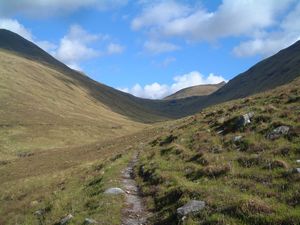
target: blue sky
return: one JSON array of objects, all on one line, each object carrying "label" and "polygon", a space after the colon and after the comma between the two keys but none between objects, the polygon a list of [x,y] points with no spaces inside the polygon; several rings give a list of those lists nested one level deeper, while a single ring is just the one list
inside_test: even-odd
[{"label": "blue sky", "polygon": [[6,1],[0,0],[0,27],[11,30],[34,42],[54,56],[71,67],[83,71],[97,81],[133,94],[137,96],[148,98],[161,98],[182,88],[194,85],[210,83],[217,83],[223,80],[229,80],[262,59],[271,55],[300,39],[300,0],[204,0],[200,1],[184,0],[138,0],[134,1],[124,0],[15,0]]}]

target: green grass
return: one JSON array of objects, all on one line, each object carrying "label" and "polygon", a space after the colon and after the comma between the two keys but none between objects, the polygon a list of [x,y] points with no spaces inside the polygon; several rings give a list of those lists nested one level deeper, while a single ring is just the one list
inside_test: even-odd
[{"label": "green grass", "polygon": [[104,224],[119,224],[124,201],[123,196],[108,196],[103,193],[108,187],[121,187],[121,171],[126,167],[132,154],[127,154],[117,159],[101,159],[82,164],[78,166],[54,173],[30,177],[6,182],[0,186],[1,200],[0,212],[1,224],[38,224],[38,218],[34,213],[36,210],[45,209],[45,214],[42,220],[44,224],[52,224],[58,221],[65,216],[71,213],[74,217],[69,224],[82,224],[85,218],[92,218]]},{"label": "green grass", "polygon": [[[295,160],[300,159],[300,107],[297,98],[300,94],[300,79],[293,83],[279,88],[273,91],[211,107],[194,116],[171,123],[165,127],[164,132],[150,141],[137,168],[138,180],[142,188],[143,193],[148,200],[148,206],[155,212],[151,220],[153,224],[178,224],[176,209],[191,199],[198,199],[207,202],[205,210],[197,214],[189,216],[185,224],[299,224],[300,220],[300,204],[299,197],[300,175],[293,170],[298,166]],[[241,129],[230,131],[224,135],[218,133],[219,127],[228,126],[227,121],[249,112],[255,112],[252,123]],[[266,138],[267,134],[280,125],[289,125],[292,129],[292,133],[273,141]],[[239,135],[243,136],[242,141],[234,143],[232,138]]]}]

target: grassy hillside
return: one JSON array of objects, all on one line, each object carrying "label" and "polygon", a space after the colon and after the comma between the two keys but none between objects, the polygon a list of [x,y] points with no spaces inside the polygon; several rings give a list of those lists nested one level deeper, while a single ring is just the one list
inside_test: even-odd
[{"label": "grassy hillside", "polygon": [[145,127],[143,124],[131,121],[126,117],[113,112],[104,104],[102,104],[91,96],[88,90],[78,85],[77,81],[65,75],[60,72],[30,60],[22,58],[1,50],[0,55],[0,137],[0,153],[1,159],[9,158],[13,158],[25,152],[34,152],[38,150],[48,149],[67,146],[74,146],[118,137],[136,131]]},{"label": "grassy hillside", "polygon": [[[164,125],[165,129],[155,137],[153,137],[145,147],[142,157],[136,171],[143,194],[147,199],[148,207],[154,211],[151,224],[179,224],[181,219],[175,210],[193,199],[203,201],[207,204],[203,210],[187,216],[182,224],[218,224],[271,225],[300,224],[300,173],[295,169],[300,167],[298,161],[300,157],[300,78],[290,84],[265,93],[211,107],[194,116]],[[271,134],[275,129],[283,125],[288,126],[290,130],[286,133],[277,135]],[[241,116],[248,113],[252,114],[251,122],[245,125],[241,125]]]},{"label": "grassy hillside", "polygon": [[207,98],[204,102],[203,107],[210,105],[248,96],[257,93],[269,90],[293,81],[295,79],[300,76],[300,40],[289,47],[268,58],[261,61],[243,73],[240,74],[231,80],[224,86]]},{"label": "grassy hillside", "polygon": [[[57,223],[68,214],[72,214],[75,217],[67,224],[74,225],[84,223],[85,218],[90,218],[98,221],[102,224],[121,224],[122,209],[124,208],[124,196],[108,196],[103,193],[107,188],[114,187],[121,187],[122,181],[122,175],[121,171],[125,168],[132,157],[133,152],[140,150],[142,144],[155,134],[155,131],[148,130],[123,137],[81,146],[52,149],[51,151],[47,150],[37,152],[33,155],[22,157],[8,161],[0,160],[0,224],[11,225],[19,224],[24,225],[47,224],[52,225]],[[35,211],[42,211],[42,216],[36,215]]]},{"label": "grassy hillside", "polygon": [[171,95],[164,98],[166,100],[170,100],[179,99],[196,96],[204,96],[209,95],[216,91],[226,84],[225,82],[220,82],[222,83],[217,84],[199,85],[186,88],[183,89]]}]

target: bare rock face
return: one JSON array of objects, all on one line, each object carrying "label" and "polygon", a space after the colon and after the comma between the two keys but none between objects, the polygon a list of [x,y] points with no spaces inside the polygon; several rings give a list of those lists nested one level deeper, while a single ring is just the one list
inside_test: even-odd
[{"label": "bare rock face", "polygon": [[178,216],[183,217],[189,215],[189,214],[201,211],[205,206],[205,202],[203,201],[196,200],[192,200],[188,202],[188,203],[181,207],[177,209],[177,212]]},{"label": "bare rock face", "polygon": [[267,137],[268,139],[273,140],[280,138],[281,136],[288,135],[290,130],[290,127],[286,126],[280,126],[278,127],[268,134]]},{"label": "bare rock face", "polygon": [[115,195],[124,194],[125,193],[121,188],[115,187],[114,188],[110,188],[105,191],[104,193],[106,194]]}]

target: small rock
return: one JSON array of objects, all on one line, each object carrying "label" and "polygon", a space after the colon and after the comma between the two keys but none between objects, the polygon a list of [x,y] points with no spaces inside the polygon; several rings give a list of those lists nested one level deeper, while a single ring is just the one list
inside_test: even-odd
[{"label": "small rock", "polygon": [[43,216],[45,212],[43,209],[41,209],[36,211],[35,210],[34,215],[39,216]]},{"label": "small rock", "polygon": [[60,220],[59,224],[62,225],[64,225],[68,223],[73,217],[73,216],[74,215],[70,214],[68,215],[61,220]]},{"label": "small rock", "polygon": [[181,207],[177,209],[177,214],[181,217],[183,217],[191,213],[197,212],[201,210],[205,207],[205,203],[204,201],[192,200],[188,202],[188,203]]},{"label": "small rock", "polygon": [[217,131],[217,134],[221,134],[224,133],[224,130],[221,130]]},{"label": "small rock", "polygon": [[226,120],[226,118],[224,117],[222,117],[217,120],[217,121],[219,124],[223,124]]},{"label": "small rock", "polygon": [[296,160],[297,163],[300,163],[300,160]]},{"label": "small rock", "polygon": [[121,188],[113,187],[115,188],[110,188],[105,191],[104,193],[107,194],[115,195],[124,194],[125,193]]},{"label": "small rock", "polygon": [[251,123],[251,119],[254,115],[254,113],[252,112],[248,112],[250,113],[245,114],[238,119],[240,120],[238,120],[236,125],[239,127],[241,127],[246,126],[246,125]]},{"label": "small rock", "polygon": [[22,153],[18,153],[17,156],[21,158],[29,157],[34,155],[34,153],[28,152],[20,152]]},{"label": "small rock", "polygon": [[273,140],[277,139],[284,135],[287,135],[289,133],[290,129],[290,127],[286,126],[280,126],[278,127],[268,134],[267,137],[268,139]]},{"label": "small rock", "polygon": [[241,136],[236,136],[231,140],[235,143],[237,143],[241,141],[243,137]]},{"label": "small rock", "polygon": [[36,200],[35,200],[31,202],[30,205],[30,206],[34,206],[38,205],[39,202]]},{"label": "small rock", "polygon": [[89,218],[85,218],[84,223],[85,225],[92,224],[97,224],[99,223],[95,220]]},{"label": "small rock", "polygon": [[300,172],[300,168],[296,168],[296,170],[299,174]]}]

